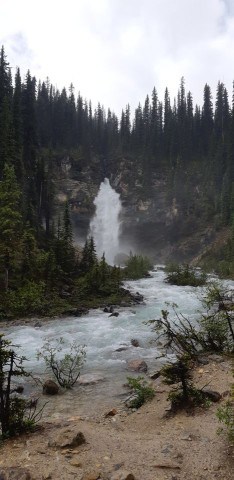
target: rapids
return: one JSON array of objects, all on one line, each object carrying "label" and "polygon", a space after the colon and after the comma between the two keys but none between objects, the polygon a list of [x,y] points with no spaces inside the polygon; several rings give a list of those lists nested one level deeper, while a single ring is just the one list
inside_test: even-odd
[{"label": "rapids", "polygon": [[[19,352],[29,360],[24,365],[39,378],[45,378],[45,367],[43,360],[37,361],[36,356],[38,350],[40,350],[45,340],[54,340],[63,336],[65,343],[65,350],[69,343],[76,339],[81,345],[85,344],[87,353],[86,362],[80,374],[94,374],[104,380],[94,385],[76,386],[73,390],[51,398],[46,410],[49,415],[56,418],[66,415],[86,413],[94,411],[98,405],[113,407],[126,392],[122,384],[126,383],[126,377],[134,375],[126,370],[126,360],[142,357],[147,363],[151,372],[162,362],[165,362],[166,358],[156,360],[162,353],[150,326],[145,324],[147,320],[159,317],[162,308],[165,308],[165,302],[176,303],[180,312],[189,315],[190,319],[196,319],[201,303],[198,297],[201,296],[202,289],[187,287],[172,286],[164,282],[165,273],[159,266],[151,273],[152,277],[135,281],[127,281],[124,287],[144,295],[144,304],[131,307],[115,308],[119,313],[119,317],[111,317],[100,309],[91,311],[88,315],[77,318],[73,317],[59,318],[42,322],[41,327],[33,326],[33,323],[20,326],[9,326],[4,332],[14,345],[20,345]],[[30,386],[29,391],[26,387],[26,392],[37,395],[38,388]],[[131,339],[137,339],[141,345],[137,348],[131,345]],[[127,349],[117,353],[116,349],[124,346]],[[46,376],[51,378],[53,376],[47,372]]]}]

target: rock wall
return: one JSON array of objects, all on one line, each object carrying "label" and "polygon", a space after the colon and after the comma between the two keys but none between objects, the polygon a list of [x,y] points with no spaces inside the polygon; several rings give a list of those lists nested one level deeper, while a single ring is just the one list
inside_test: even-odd
[{"label": "rock wall", "polygon": [[134,163],[124,158],[113,163],[112,168],[109,167],[109,172],[100,172],[97,161],[91,161],[92,167],[84,167],[77,171],[77,167],[69,156],[62,159],[57,169],[56,184],[56,202],[59,211],[66,198],[71,206],[73,226],[77,243],[83,243],[88,233],[90,220],[94,213],[93,201],[98,191],[99,186],[105,175],[109,177],[111,185],[120,193],[123,207],[121,218],[122,231],[121,236],[122,252],[128,254],[130,250],[139,253],[139,252],[150,255],[154,261],[163,262],[170,259],[182,261],[187,261],[198,255],[202,249],[208,245],[214,239],[214,230],[212,226],[206,225],[193,215],[186,212],[186,198],[184,204],[171,194],[167,176],[161,174],[155,175],[151,181],[151,185],[144,184],[142,172],[136,169]]}]

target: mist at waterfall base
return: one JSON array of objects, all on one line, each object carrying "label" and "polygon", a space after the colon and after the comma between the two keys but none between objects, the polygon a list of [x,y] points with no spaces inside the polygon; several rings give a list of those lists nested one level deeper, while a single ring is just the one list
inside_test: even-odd
[{"label": "mist at waterfall base", "polygon": [[[45,371],[44,360],[36,361],[36,354],[47,339],[53,343],[62,336],[65,342],[63,354],[69,352],[69,345],[74,339],[81,345],[85,344],[87,353],[86,362],[81,373],[103,379],[95,384],[86,386],[77,384],[72,390],[52,398],[46,406],[45,414],[53,418],[59,418],[79,414],[89,415],[95,412],[99,407],[104,408],[118,406],[121,399],[126,397],[126,390],[123,386],[126,382],[127,376],[139,375],[128,371],[126,367],[126,361],[136,358],[142,358],[147,362],[150,372],[172,357],[169,355],[163,358],[156,360],[163,353],[156,339],[156,334],[144,322],[153,318],[159,318],[161,309],[166,307],[164,302],[177,303],[180,312],[195,320],[197,316],[197,311],[201,306],[198,295],[201,290],[193,287],[182,287],[172,286],[164,282],[165,273],[159,267],[151,273],[153,277],[125,283],[125,287],[133,292],[137,291],[144,296],[145,304],[126,308],[118,308],[119,317],[113,317],[99,309],[90,311],[88,315],[77,318],[72,317],[60,318],[42,322],[41,327],[35,327],[31,324],[10,326],[5,329],[7,336],[13,343],[21,346],[20,351],[28,360],[25,364],[28,370],[41,378],[51,378],[51,373]],[[130,343],[133,338],[138,339],[140,347],[135,347]],[[37,389],[33,395],[41,395],[41,387]],[[31,389],[35,388],[32,384]]]},{"label": "mist at waterfall base", "polygon": [[121,203],[120,196],[111,186],[109,180],[106,178],[101,184],[97,195],[94,201],[96,207],[96,211],[94,216],[90,223],[90,234],[94,239],[97,254],[100,259],[104,252],[105,254],[105,258],[108,264],[114,265],[116,256],[120,251],[119,239],[121,227],[120,217],[121,209]]}]

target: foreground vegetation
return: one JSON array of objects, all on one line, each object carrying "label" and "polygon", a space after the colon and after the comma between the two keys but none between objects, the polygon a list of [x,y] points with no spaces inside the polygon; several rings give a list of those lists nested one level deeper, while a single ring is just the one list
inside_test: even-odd
[{"label": "foreground vegetation", "polygon": [[14,378],[28,377],[29,375],[24,368],[23,364],[25,358],[17,355],[12,344],[2,335],[0,335],[0,439],[4,439],[24,432],[33,430],[41,416],[42,410],[37,410],[37,400],[33,404],[28,400],[21,398],[17,395],[17,387],[12,385]]},{"label": "foreground vegetation", "polygon": [[[190,321],[190,319],[177,311],[177,305],[171,305],[171,311],[163,309],[161,318],[147,322],[157,334],[157,339],[162,339],[165,349],[175,354],[177,359],[175,363],[167,365],[162,369],[162,375],[168,384],[178,384],[169,394],[168,399],[171,403],[172,411],[176,411],[181,408],[189,408],[199,405],[207,405],[207,395],[203,390],[199,390],[192,384],[192,370],[194,362],[202,355],[209,353],[215,353],[233,356],[234,352],[234,305],[233,290],[227,290],[220,285],[214,283],[207,286],[205,295],[203,299],[203,311],[195,323]],[[230,438],[233,430],[233,401],[223,409],[218,411],[219,419],[225,423],[229,431]]]}]

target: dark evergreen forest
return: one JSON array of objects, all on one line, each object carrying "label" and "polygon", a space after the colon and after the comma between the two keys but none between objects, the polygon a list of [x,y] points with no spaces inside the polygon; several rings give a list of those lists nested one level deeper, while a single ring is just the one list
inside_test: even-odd
[{"label": "dark evergreen forest", "polygon": [[[192,92],[186,93],[184,78],[180,83],[177,98],[172,101],[167,88],[162,102],[158,97],[155,87],[150,98],[148,94],[143,105],[139,104],[135,112],[131,114],[129,105],[123,110],[120,118],[99,104],[96,108],[80,94],[75,98],[73,85],[59,92],[48,79],[44,82],[38,81],[27,72],[26,78],[22,79],[18,68],[13,81],[9,63],[2,46],[0,58],[0,278],[3,315],[8,309],[28,313],[40,311],[39,305],[43,304],[46,313],[49,308],[45,302],[53,293],[57,299],[68,297],[75,278],[79,277],[79,292],[87,291],[84,273],[74,244],[68,202],[59,218],[54,216],[55,177],[59,162],[66,155],[70,156],[78,176],[86,166],[92,166],[101,178],[120,168],[123,162],[134,162],[134,175],[139,175],[149,195],[155,176],[161,174],[167,178],[168,197],[175,198],[183,207],[185,215],[195,214],[214,224],[216,229],[228,228],[232,233],[233,227],[234,180],[234,95],[231,103],[224,83],[219,82],[214,100],[209,85],[205,84],[203,106],[193,105]],[[233,238],[231,233],[228,242],[219,253],[219,261],[224,262],[227,274],[234,273]],[[91,282],[99,292],[100,276],[106,274],[105,258],[102,262],[102,275],[99,264],[95,263],[95,246],[89,243],[91,268],[96,268]],[[115,285],[119,284],[118,272],[114,271],[112,280]],[[193,194],[196,183],[197,197]],[[63,291],[65,283],[67,293]]]}]

